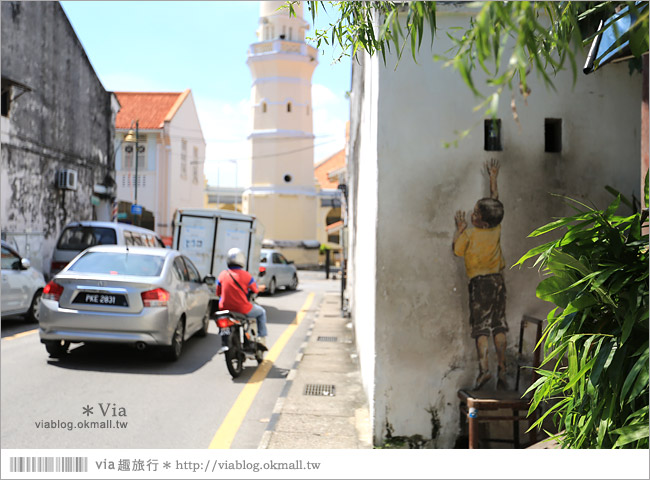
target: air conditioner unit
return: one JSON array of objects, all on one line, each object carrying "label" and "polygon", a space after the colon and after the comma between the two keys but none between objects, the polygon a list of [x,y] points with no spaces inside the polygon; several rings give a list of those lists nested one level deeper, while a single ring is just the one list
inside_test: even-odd
[{"label": "air conditioner unit", "polygon": [[67,169],[58,171],[57,178],[57,187],[60,189],[73,190],[77,190],[78,180],[78,171],[74,170]]}]

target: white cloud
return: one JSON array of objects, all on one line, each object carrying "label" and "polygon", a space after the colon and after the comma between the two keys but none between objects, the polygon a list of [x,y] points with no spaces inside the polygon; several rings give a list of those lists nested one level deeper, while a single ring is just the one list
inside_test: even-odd
[{"label": "white cloud", "polygon": [[[244,99],[230,103],[221,100],[201,98],[196,97],[196,104],[201,126],[206,143],[206,159],[204,171],[210,185],[234,185],[238,183],[242,184],[245,177],[243,170],[248,156],[248,143],[246,139],[250,131],[250,112],[248,99]],[[226,161],[237,159],[237,167],[231,162]],[[236,173],[240,182],[235,181]]]},{"label": "white cloud", "polygon": [[129,72],[114,72],[116,73],[111,73],[99,75],[101,81],[104,87],[109,91],[139,91],[146,92],[169,91],[163,84],[146,76],[141,76],[135,75]]},{"label": "white cloud", "polygon": [[338,97],[332,90],[325,86],[320,84],[312,84],[312,105],[315,110],[321,108],[334,105],[334,106],[338,103],[344,103],[346,99]]},{"label": "white cloud", "polygon": [[347,99],[334,93],[326,86],[319,84],[312,85],[312,93],[314,132],[317,138],[315,140],[314,163],[318,163],[345,147],[345,127],[346,123],[349,118],[349,108]]}]

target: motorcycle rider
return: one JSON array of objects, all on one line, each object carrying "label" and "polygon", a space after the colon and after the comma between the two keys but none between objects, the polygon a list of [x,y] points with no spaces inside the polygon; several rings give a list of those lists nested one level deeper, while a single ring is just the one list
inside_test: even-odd
[{"label": "motorcycle rider", "polygon": [[[220,297],[219,302],[219,310],[231,310],[256,319],[258,327],[258,342],[265,345],[267,333],[266,322],[266,312],[264,308],[249,301],[249,293],[257,294],[259,290],[252,275],[244,269],[245,263],[244,253],[238,248],[231,248],[227,255],[227,270],[223,270],[218,276],[216,290],[216,295]],[[223,353],[228,350],[227,343],[227,336],[222,337],[223,344],[218,353]]]}]

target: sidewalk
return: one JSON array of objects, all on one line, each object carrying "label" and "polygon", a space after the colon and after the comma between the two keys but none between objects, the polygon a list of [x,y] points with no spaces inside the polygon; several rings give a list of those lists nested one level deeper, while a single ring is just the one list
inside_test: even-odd
[{"label": "sidewalk", "polygon": [[297,357],[294,367],[288,375],[285,387],[277,403],[266,431],[258,448],[279,449],[351,449],[372,448],[372,438],[366,397],[362,387],[358,363],[352,337],[352,330],[349,325],[350,320],[341,316],[339,294],[325,293],[317,314]]}]

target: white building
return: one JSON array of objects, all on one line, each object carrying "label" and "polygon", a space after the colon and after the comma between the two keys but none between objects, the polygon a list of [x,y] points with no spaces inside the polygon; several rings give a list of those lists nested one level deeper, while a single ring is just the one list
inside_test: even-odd
[{"label": "white building", "polygon": [[[120,217],[133,221],[129,205],[134,204],[137,191],[137,203],[148,211],[139,219],[140,225],[155,230],[169,244],[172,234],[172,223],[174,212],[180,208],[202,208],[204,203],[204,177],[205,143],[192,94],[189,89],[182,92],[165,93],[153,92],[115,92],[122,107],[116,119],[116,172],[117,196],[120,201]],[[135,144],[124,142],[124,138],[131,129],[135,131],[137,122],[139,136],[136,180]]]},{"label": "white building", "polygon": [[252,115],[252,132],[249,137],[250,145],[250,167],[251,177],[243,198],[243,211],[258,217],[264,225],[267,239],[274,245],[282,247],[286,256],[299,264],[317,264],[318,250],[304,247],[318,247],[316,222],[317,216],[317,195],[314,176],[313,147],[314,143],[311,94],[311,78],[317,63],[317,50],[305,43],[305,31],[310,27],[302,18],[302,5],[294,5],[296,16],[291,18],[282,1],[261,2],[259,27],[257,31],[258,41],[250,46],[247,63],[253,78],[251,95]]},{"label": "white building", "polygon": [[[370,402],[375,444],[381,444],[388,434],[407,436],[418,434],[431,440],[431,447],[452,448],[460,434],[458,389],[472,386],[477,372],[476,348],[470,335],[467,281],[463,260],[452,254],[455,211],[471,211],[478,199],[489,196],[489,184],[483,168],[484,161],[497,158],[502,166],[498,177],[499,197],[505,209],[500,242],[506,261],[504,276],[507,290],[508,356],[511,365],[518,342],[518,327],[523,314],[545,319],[551,305],[536,298],[535,289],[542,276],[536,268],[509,268],[529,249],[551,239],[527,238],[528,233],[557,217],[573,212],[562,199],[550,193],[570,196],[604,208],[613,198],[604,188],[608,184],[631,197],[633,192],[639,199],[639,178],[642,75],[629,73],[627,64],[611,65],[588,76],[580,76],[573,89],[571,71],[559,73],[553,80],[558,91],[550,93],[532,73],[529,78],[532,95],[518,104],[519,126],[513,118],[509,99],[503,99],[497,115],[500,120],[500,150],[484,138],[485,119],[472,110],[477,102],[455,71],[431,60],[425,37],[417,65],[406,52],[397,67],[394,49],[383,64],[381,55],[362,58],[362,66],[353,62],[351,133],[348,168],[350,199],[350,300],[364,386]],[[437,54],[452,47],[444,32],[450,27],[468,25],[469,16],[466,8],[439,4],[437,14],[439,32],[433,46]],[[443,141],[455,140],[457,133],[478,124],[456,147],[444,148]],[[490,339],[490,362],[495,375],[494,348]],[[476,83],[481,83],[480,72],[474,71]]]}]

